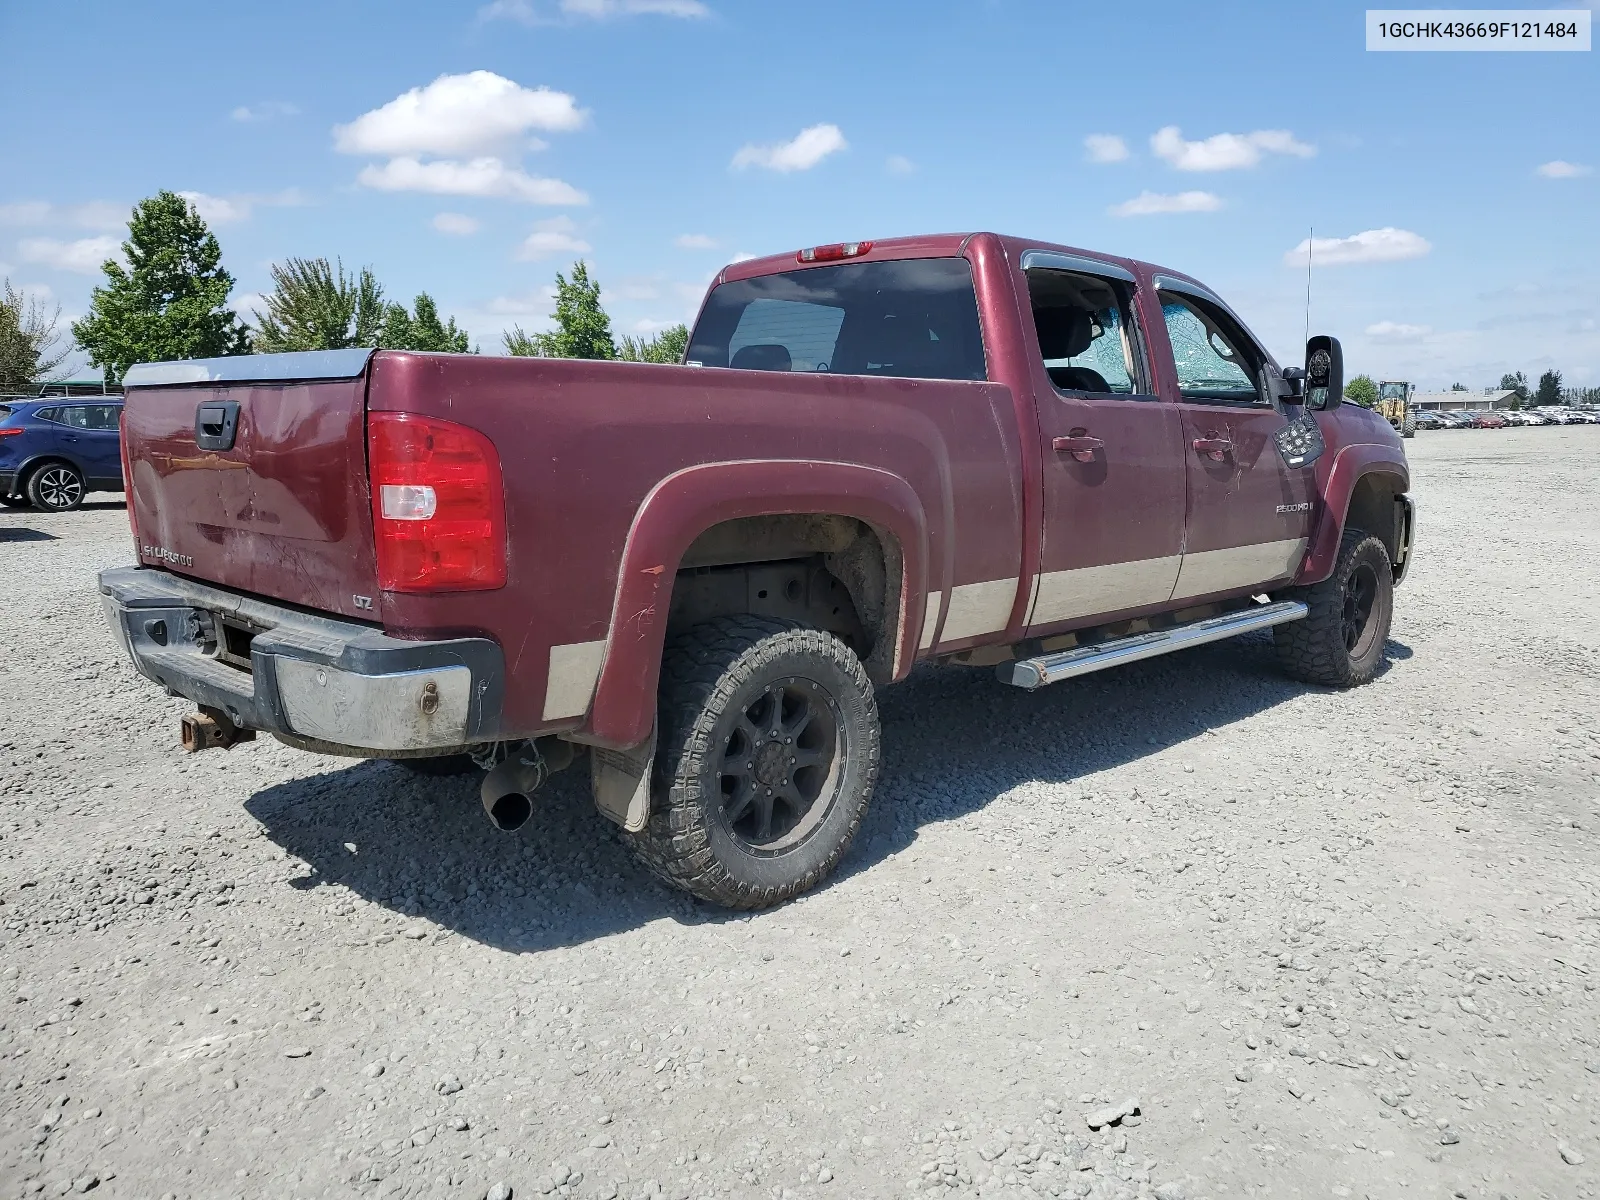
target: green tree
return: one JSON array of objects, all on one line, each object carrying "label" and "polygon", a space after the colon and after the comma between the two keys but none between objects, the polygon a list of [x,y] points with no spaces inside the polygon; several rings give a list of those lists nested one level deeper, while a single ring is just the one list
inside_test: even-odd
[{"label": "green tree", "polygon": [[441,321],[435,301],[425,291],[416,297],[411,314],[407,315],[401,305],[391,305],[389,311],[391,315],[397,311],[404,319],[405,340],[391,342],[387,336],[389,326],[386,318],[383,346],[418,351],[464,353],[469,352],[469,339],[465,330],[459,330],[452,316],[447,323]]},{"label": "green tree", "polygon": [[29,297],[13,286],[8,278],[0,291],[0,393],[32,393],[59,368],[68,356],[68,349],[58,347],[60,339],[57,329],[60,313],[59,305],[52,311],[36,297]]},{"label": "green tree", "polygon": [[686,325],[680,323],[668,327],[651,336],[635,338],[624,334],[618,345],[617,358],[627,361],[676,364],[682,362],[688,345],[689,332]]},{"label": "green tree", "polygon": [[1458,382],[1452,384],[1450,390],[1453,392],[1462,392],[1470,390],[1466,386]]},{"label": "green tree", "polygon": [[571,281],[558,272],[556,278],[555,328],[548,332],[526,333],[518,326],[503,336],[507,354],[517,356],[553,357],[609,360],[617,358],[617,349],[612,337],[609,318],[600,302],[601,289],[598,282],[590,279],[587,264],[580,260],[573,265]]},{"label": "green tree", "polygon": [[1350,380],[1344,389],[1344,397],[1349,400],[1366,408],[1372,408],[1376,405],[1379,395],[1377,384],[1369,375],[1361,374]]},{"label": "green tree", "polygon": [[1546,371],[1540,377],[1535,395],[1535,404],[1540,406],[1549,405],[1555,405],[1561,403],[1562,383],[1562,373],[1554,368]]},{"label": "green tree", "polygon": [[165,189],[135,205],[129,223],[129,237],[121,246],[127,267],[110,258],[102,266],[108,283],[94,289],[89,314],[72,325],[72,333],[92,364],[102,368],[108,381],[116,383],[133,363],[248,353],[250,347],[248,330],[226,304],[235,280],[221,265],[220,245],[189,201]]},{"label": "green tree", "polygon": [[1527,380],[1523,372],[1519,371],[1513,374],[1509,373],[1503,375],[1499,383],[1499,390],[1514,392],[1517,400],[1524,404],[1530,399],[1531,393]]},{"label": "green tree", "polygon": [[363,267],[357,276],[346,276],[341,262],[336,266],[324,258],[309,259],[291,258],[270,268],[275,288],[266,298],[266,313],[259,317],[254,336],[255,348],[270,353],[378,346],[387,313],[382,296],[382,290],[371,270]]}]

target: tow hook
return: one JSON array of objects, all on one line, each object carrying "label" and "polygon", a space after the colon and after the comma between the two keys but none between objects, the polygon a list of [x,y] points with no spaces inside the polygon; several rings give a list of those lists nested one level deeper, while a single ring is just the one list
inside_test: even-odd
[{"label": "tow hook", "polygon": [[484,779],[480,791],[482,804],[492,823],[501,831],[514,831],[526,823],[532,812],[532,796],[551,774],[570,765],[575,753],[572,744],[556,738],[543,738],[533,741],[524,741],[510,747],[507,756],[490,770]]},{"label": "tow hook", "polygon": [[238,727],[226,713],[218,709],[202,706],[199,711],[183,716],[181,723],[181,739],[184,750],[191,753],[212,748],[228,749],[237,743],[256,740],[256,730]]}]

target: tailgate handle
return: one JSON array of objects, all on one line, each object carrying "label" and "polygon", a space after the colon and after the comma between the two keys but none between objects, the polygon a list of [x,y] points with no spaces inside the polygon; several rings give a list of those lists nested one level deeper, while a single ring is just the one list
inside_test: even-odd
[{"label": "tailgate handle", "polygon": [[240,405],[237,401],[202,402],[197,408],[195,419],[195,440],[198,448],[205,450],[223,451],[232,449],[235,443]]}]

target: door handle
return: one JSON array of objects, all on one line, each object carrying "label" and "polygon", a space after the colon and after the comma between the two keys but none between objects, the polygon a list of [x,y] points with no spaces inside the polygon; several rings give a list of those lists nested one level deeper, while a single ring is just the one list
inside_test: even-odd
[{"label": "door handle", "polygon": [[1052,449],[1059,453],[1069,453],[1079,462],[1092,462],[1097,452],[1103,450],[1104,444],[1102,440],[1085,434],[1075,434],[1070,436],[1056,437],[1052,438]]},{"label": "door handle", "polygon": [[1222,462],[1233,450],[1233,445],[1230,439],[1213,435],[1195,439],[1192,444],[1194,450],[1215,461]]}]

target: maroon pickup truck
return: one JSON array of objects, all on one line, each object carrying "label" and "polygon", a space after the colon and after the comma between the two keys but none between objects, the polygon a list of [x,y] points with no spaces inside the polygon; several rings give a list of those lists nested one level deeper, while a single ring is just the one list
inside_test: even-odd
[{"label": "maroon pickup truck", "polygon": [[588,749],[595,801],[660,877],[714,903],[754,909],[812,887],[835,867],[864,816],[879,764],[875,692],[927,660],[991,667],[1003,683],[1026,688],[1269,626],[1285,670],[1308,683],[1343,687],[1367,681],[1381,662],[1396,587],[1411,561],[1414,515],[1401,439],[1378,414],[1344,403],[1338,342],[1312,338],[1305,365],[1281,368],[1219,296],[1182,273],[1111,256],[981,232],[824,246],[727,266],[707,293],[683,366],[352,350],[137,365],[128,372],[122,447],[138,565],[99,576],[107,619],[142,674],[198,705],[182,731],[190,749],[229,745],[263,731],[312,752],[393,759],[424,773],[483,768],[483,805],[502,829],[523,824],[541,779]]}]

